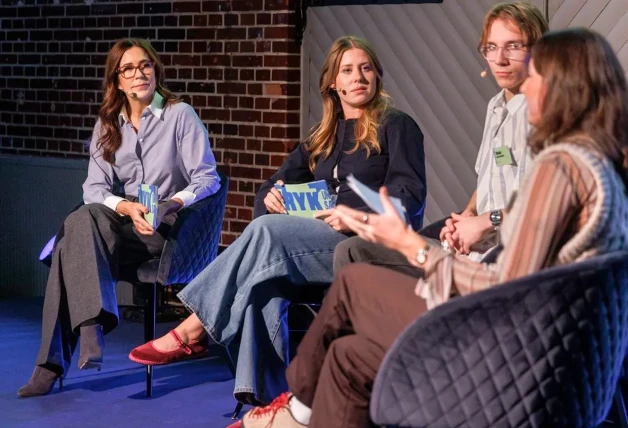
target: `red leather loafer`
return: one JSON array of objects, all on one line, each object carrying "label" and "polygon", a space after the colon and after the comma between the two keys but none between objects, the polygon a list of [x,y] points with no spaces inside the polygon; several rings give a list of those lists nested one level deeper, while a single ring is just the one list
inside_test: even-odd
[{"label": "red leather loafer", "polygon": [[154,340],[137,347],[130,352],[129,359],[135,362],[146,365],[163,365],[185,360],[201,357],[208,352],[208,339],[206,334],[202,339],[188,344],[184,343],[178,334],[173,329],[169,333],[174,337],[179,347],[172,351],[160,351],[154,347]]}]

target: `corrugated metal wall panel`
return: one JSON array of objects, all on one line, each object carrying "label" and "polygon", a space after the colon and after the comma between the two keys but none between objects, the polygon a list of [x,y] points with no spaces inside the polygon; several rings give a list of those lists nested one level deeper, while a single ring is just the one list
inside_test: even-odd
[{"label": "corrugated metal wall panel", "polygon": [[[499,1],[493,0],[446,0],[440,4],[418,4],[318,7],[308,9],[308,21],[303,44],[302,130],[304,135],[321,117],[320,95],[318,89],[318,81],[326,50],[336,38],[346,34],[353,34],[369,39],[383,63],[385,71],[385,88],[393,97],[398,108],[408,113],[418,122],[426,136],[425,145],[427,163],[428,203],[426,210],[426,224],[464,206],[476,185],[474,165],[481,138],[487,101],[499,90],[491,78],[482,79],[479,74],[486,64],[476,50],[485,11]],[[620,56],[624,68],[628,70],[628,0],[550,0],[548,7],[551,18],[551,29],[575,25],[591,27],[606,35]],[[534,0],[533,3],[542,8],[544,0]]]},{"label": "corrugated metal wall panel", "polygon": [[561,28],[568,26],[582,26],[589,27],[605,35],[616,52],[628,79],[628,0],[550,0],[550,7],[560,3],[550,23],[552,29]]},{"label": "corrugated metal wall panel", "polygon": [[624,30],[618,32],[619,35],[624,34],[624,41],[628,39],[628,25],[620,25],[620,20],[628,17],[626,13],[628,10],[628,0],[624,1],[612,1],[608,2],[606,7],[599,14],[590,26],[594,30],[599,32],[608,38],[612,45],[616,48],[611,34],[615,33],[619,30]]},{"label": "corrugated metal wall panel", "polygon": [[606,0],[593,0],[592,2],[587,0],[565,0],[551,17],[551,29],[567,27],[577,14],[583,7],[587,3],[604,3]]},{"label": "corrugated metal wall panel", "polygon": [[[556,12],[561,5],[566,1],[564,0],[549,0],[549,8],[548,6],[549,12],[549,17],[553,17]],[[540,6],[538,1],[534,3],[538,5],[536,6]]]},{"label": "corrugated metal wall panel", "polygon": [[[595,1],[587,1],[573,18],[569,24],[569,26],[578,26],[590,28],[594,22],[606,8],[611,0],[597,0]],[[601,23],[603,28],[607,23]],[[560,10],[564,8],[558,9]]]},{"label": "corrugated metal wall panel", "polygon": [[[605,33],[606,36],[610,43],[617,52],[625,44],[628,39],[628,0],[622,4],[617,8],[616,12],[610,15],[611,18],[619,18],[614,26],[610,25],[607,20],[602,21],[602,15],[594,24],[594,26],[597,31]],[[605,29],[601,28],[602,23],[608,28]],[[620,2],[612,2],[616,4],[620,4]],[[610,10],[610,7],[606,8]]]}]

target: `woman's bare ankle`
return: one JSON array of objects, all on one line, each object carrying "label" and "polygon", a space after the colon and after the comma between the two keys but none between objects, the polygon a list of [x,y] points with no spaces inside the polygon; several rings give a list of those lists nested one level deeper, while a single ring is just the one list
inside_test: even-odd
[{"label": "woman's bare ankle", "polygon": [[196,342],[200,340],[204,337],[206,333],[204,330],[196,331],[190,331],[179,326],[174,329],[184,343],[188,344]]},{"label": "woman's bare ankle", "polygon": [[192,314],[174,329],[176,333],[180,336],[183,342],[187,344],[195,342],[203,338],[206,333],[204,328],[200,320],[196,315],[197,314]]}]

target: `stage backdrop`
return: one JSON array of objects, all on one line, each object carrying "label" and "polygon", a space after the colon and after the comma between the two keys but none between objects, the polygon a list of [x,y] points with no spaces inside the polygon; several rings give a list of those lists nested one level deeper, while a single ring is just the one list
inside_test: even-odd
[{"label": "stage backdrop", "polygon": [[[322,117],[318,81],[326,50],[337,37],[348,34],[364,37],[372,43],[385,68],[385,88],[395,99],[397,107],[411,115],[419,124],[425,135],[425,148],[427,164],[428,196],[425,225],[465,206],[476,185],[474,166],[481,139],[487,102],[499,90],[491,77],[481,78],[480,73],[485,67],[485,62],[476,50],[484,14],[497,0],[445,0],[437,4],[387,4],[381,0],[369,5],[350,5],[348,0],[333,0],[334,6],[308,7],[302,54],[302,106],[301,113],[302,137]],[[548,8],[551,29],[573,26],[590,27],[605,35],[618,53],[624,69],[628,70],[628,0],[549,0]],[[543,10],[543,0],[531,1]]]}]

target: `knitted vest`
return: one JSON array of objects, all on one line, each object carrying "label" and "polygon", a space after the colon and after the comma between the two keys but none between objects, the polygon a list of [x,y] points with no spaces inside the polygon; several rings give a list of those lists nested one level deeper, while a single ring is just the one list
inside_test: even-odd
[{"label": "knitted vest", "polygon": [[[535,158],[535,162],[539,162],[557,152],[564,152],[574,159],[588,168],[594,177],[596,186],[596,200],[595,205],[587,222],[559,251],[556,260],[558,264],[565,264],[578,261],[609,252],[628,249],[628,200],[625,187],[620,177],[611,163],[606,157],[596,156],[593,151],[583,146],[570,143],[559,143],[542,150]],[[512,212],[522,209],[524,201],[514,201]],[[509,235],[509,231],[502,231]]]}]

